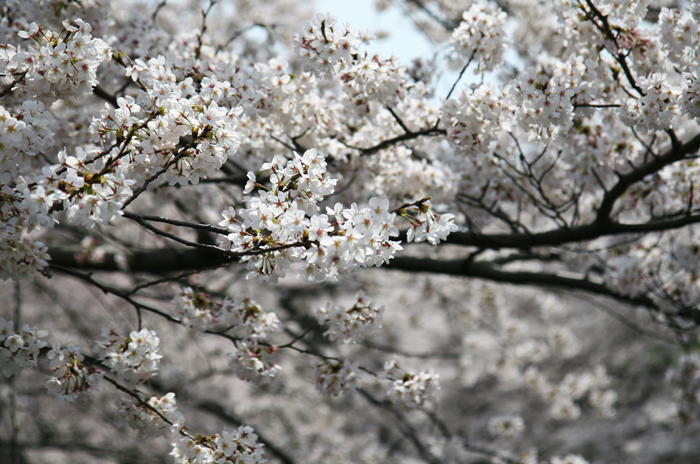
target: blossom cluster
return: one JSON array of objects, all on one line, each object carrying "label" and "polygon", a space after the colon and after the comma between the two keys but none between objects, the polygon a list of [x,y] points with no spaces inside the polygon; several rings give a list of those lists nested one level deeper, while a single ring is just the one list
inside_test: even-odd
[{"label": "blossom cluster", "polygon": [[464,87],[459,91],[458,100],[448,99],[443,102],[442,113],[445,117],[444,121],[447,131],[447,138],[450,143],[468,152],[472,151],[485,152],[490,149],[492,142],[497,140],[498,132],[511,128],[512,110],[509,106],[506,95],[498,94],[491,84],[484,84],[472,89]]},{"label": "blossom cluster", "polygon": [[354,305],[348,309],[338,304],[329,304],[318,309],[318,319],[321,324],[328,323],[328,328],[324,334],[332,341],[338,340],[344,343],[355,342],[361,337],[369,334],[377,327],[383,316],[384,306],[379,306],[373,305],[372,300],[364,291],[360,291],[357,295],[357,299]]},{"label": "blossom cluster", "polygon": [[132,179],[127,178],[114,159],[89,159],[82,148],[77,147],[73,156],[63,149],[58,154],[58,164],[44,166],[40,175],[21,177],[14,187],[10,187],[11,181],[8,173],[0,174],[3,202],[0,217],[0,241],[3,251],[0,255],[0,277],[5,278],[14,275],[26,276],[45,267],[48,259],[47,250],[43,243],[31,240],[25,233],[37,228],[54,226],[57,221],[54,212],[63,210],[69,223],[90,228],[99,223],[108,223],[120,216],[123,203],[131,194]]},{"label": "blossom cluster", "polygon": [[194,439],[187,437],[181,438],[179,442],[172,443],[173,449],[170,454],[174,459],[175,464],[223,464],[227,463],[236,464],[256,464],[266,462],[263,456],[263,445],[257,442],[257,436],[252,428],[247,426],[241,426],[235,431],[231,432],[225,431],[220,435],[209,437],[198,437]]},{"label": "blossom cluster", "polygon": [[502,438],[514,438],[520,435],[525,428],[524,420],[519,416],[509,415],[507,416],[499,416],[491,418],[488,422],[488,431],[492,436]]},{"label": "blossom cluster", "polygon": [[343,27],[335,24],[335,19],[329,16],[320,15],[312,22],[305,23],[302,29],[294,36],[294,46],[297,53],[305,59],[304,64],[313,72],[320,75],[337,71],[343,61],[348,62],[358,53],[358,47],[364,41],[348,26]]},{"label": "blossom cluster", "polygon": [[[367,168],[372,174],[367,178],[367,182],[362,191],[362,195],[395,198],[406,203],[411,203],[413,199],[431,197],[438,204],[449,202],[456,191],[460,180],[458,172],[452,170],[453,164],[437,159],[430,161],[424,159],[416,160],[412,149],[404,146],[397,146],[390,149],[382,150],[366,162]],[[402,166],[397,170],[391,169],[390,166]]]},{"label": "blossom cluster", "polygon": [[[0,236],[0,279],[17,278],[25,278],[46,267],[49,259],[48,249],[43,242],[33,240],[27,236],[26,232],[38,226],[42,219],[42,215],[29,213],[30,206],[23,196],[10,186],[10,177],[8,172],[0,173]],[[43,215],[48,221],[48,216]]]},{"label": "blossom cluster", "polygon": [[434,372],[434,370],[421,372],[417,374],[410,373],[400,366],[395,357],[385,363],[381,377],[392,382],[392,386],[387,395],[392,402],[411,408],[422,406],[424,402],[433,398],[436,390],[439,390],[439,375]]},{"label": "blossom cluster", "polygon": [[261,306],[254,301],[250,292],[246,291],[237,294],[232,298],[226,297],[222,303],[216,303],[205,293],[185,287],[172,299],[175,304],[174,315],[178,317],[181,324],[193,330],[201,332],[213,329],[218,326],[225,326],[228,330],[232,330],[235,336],[246,339],[263,339],[278,327],[279,320],[275,313],[264,311]]},{"label": "blossom cluster", "polygon": [[[491,355],[496,354],[495,364],[484,369],[490,374],[496,374],[503,382],[505,388],[528,389],[548,405],[547,412],[551,417],[560,420],[574,420],[580,417],[584,410],[593,411],[598,417],[609,418],[615,415],[616,391],[611,388],[611,379],[603,365],[597,365],[588,369],[581,369],[556,377],[547,372],[545,362],[569,360],[581,352],[582,345],[570,328],[565,326],[551,325],[542,331],[511,313],[505,301],[489,294],[498,317],[494,320],[487,314],[470,315],[470,323],[478,327],[485,321],[495,334],[482,330],[471,330],[463,336],[463,344],[472,355],[464,359],[466,365],[475,371]],[[544,321],[553,317],[561,303],[554,299],[543,298],[540,316]],[[502,347],[499,354],[497,346]]]},{"label": "blossom cluster", "polygon": [[274,362],[274,356],[277,349],[276,347],[261,346],[256,339],[251,341],[241,341],[237,343],[237,351],[234,353],[227,353],[227,357],[231,358],[229,365],[237,376],[243,380],[250,381],[256,380],[263,384],[269,382],[282,368]]},{"label": "blossom cluster", "polygon": [[172,301],[175,305],[173,313],[179,320],[182,325],[192,330],[200,332],[213,329],[218,321],[217,308],[213,301],[210,300],[209,296],[201,292],[197,292],[190,287],[186,287],[176,294]]},{"label": "blossom cluster", "polygon": [[516,109],[515,117],[519,125],[533,136],[549,139],[573,127],[574,104],[585,104],[596,98],[596,87],[599,85],[595,67],[591,66],[583,56],[573,56],[565,61],[556,60],[546,64],[543,69],[531,68],[518,78],[510,90],[513,99],[512,106]]},{"label": "blossom cluster", "polygon": [[348,97],[353,101],[357,114],[361,116],[372,111],[371,102],[378,102],[388,106],[395,106],[405,98],[407,92],[404,80],[405,70],[394,57],[382,61],[377,54],[371,57],[365,56],[359,57],[342,70],[341,79],[345,84],[345,89],[348,93]]},{"label": "blossom cluster", "polygon": [[[336,280],[341,275],[360,266],[378,266],[389,261],[400,245],[389,238],[398,235],[398,228],[393,224],[397,213],[389,211],[389,201],[372,197],[367,208],[359,208],[354,202],[349,209],[339,203],[325,209],[327,214],[318,214],[320,201],[333,192],[336,180],[325,176],[326,160],[313,149],[284,163],[276,157],[261,168],[272,171],[270,178],[271,188],[259,189],[257,197],[246,197],[249,206],[239,211],[241,222],[237,219],[233,207],[223,213],[224,220],[218,225],[228,228],[231,233],[219,239],[220,246],[225,250],[243,254],[242,261],[248,261],[249,277],[258,277],[261,282],[277,282],[293,262],[307,261],[300,273],[310,281]],[[410,220],[412,227],[408,232],[408,240],[438,242],[457,228],[452,214],[435,215],[427,198],[400,208],[401,215]],[[254,173],[250,172],[245,192],[249,193],[259,186]]]},{"label": "blossom cluster", "polygon": [[[53,200],[63,200],[63,205],[68,221],[74,224],[90,228],[99,223],[108,223],[120,216],[123,203],[132,193],[131,188],[135,181],[127,177],[114,158],[99,160],[90,167],[84,150],[78,146],[74,155],[68,155],[65,150],[60,151],[58,155],[59,164],[51,167],[50,173],[44,173],[46,177],[45,186],[46,192],[54,194]],[[36,199],[41,204],[48,204],[49,200]],[[45,182],[42,178],[40,186]]]},{"label": "blossom cluster", "polygon": [[226,298],[222,304],[220,318],[221,322],[231,327],[235,335],[239,337],[254,340],[260,340],[266,338],[268,334],[276,330],[280,322],[276,314],[272,312],[265,312],[260,305],[254,301],[250,292],[245,291],[236,295],[232,298]]},{"label": "blossom cluster", "polygon": [[696,20],[693,14],[690,10],[681,11],[669,8],[661,8],[659,15],[657,28],[663,45],[669,59],[682,70],[686,70],[698,62],[698,51],[697,47],[700,42],[700,29]]},{"label": "blossom cluster", "polygon": [[[130,96],[118,98],[116,109],[107,104],[100,117],[93,120],[90,130],[105,147],[115,142],[124,142],[130,151],[122,168],[132,178],[143,181],[150,176],[158,176],[161,170],[165,170],[165,179],[172,185],[177,184],[198,183],[200,179],[210,176],[218,171],[231,154],[236,152],[240,144],[240,139],[236,130],[242,110],[240,107],[229,108],[219,105],[210,91],[210,86],[201,87],[198,94],[191,77],[178,79],[170,61],[161,56],[145,62],[136,59],[135,64],[127,66],[126,74],[146,89],[135,98]],[[119,156],[127,151],[122,149]]]},{"label": "blossom cluster", "polygon": [[208,294],[185,287],[172,299],[176,306],[173,312],[184,326],[200,332],[221,328],[242,340],[236,342],[236,352],[226,354],[230,359],[230,365],[238,377],[248,381],[257,380],[266,383],[280,371],[281,367],[272,360],[276,348],[259,345],[269,334],[278,328],[279,320],[275,313],[265,312],[253,299],[249,292],[243,292],[231,298],[226,297],[222,303],[215,303]]},{"label": "blossom cluster", "polygon": [[656,131],[665,129],[672,126],[674,117],[678,114],[679,108],[678,103],[680,95],[679,89],[669,83],[667,74],[655,73],[648,77],[640,77],[639,85],[645,95],[638,99],[628,99],[626,106],[621,112],[620,117],[623,122],[642,131]]},{"label": "blossom cluster", "polygon": [[70,343],[63,349],[58,341],[53,341],[52,347],[47,356],[50,360],[50,364],[53,375],[45,384],[48,394],[60,401],[74,402],[78,397],[98,390],[97,384],[103,376],[102,370],[93,366],[86,365],[80,348]]},{"label": "blossom cluster", "polygon": [[328,360],[324,360],[313,363],[315,369],[316,383],[315,381],[316,388],[323,396],[337,396],[346,391],[350,391],[356,388],[358,383],[358,364],[347,361]]},{"label": "blossom cluster", "polygon": [[14,329],[14,321],[0,318],[0,371],[5,377],[9,377],[20,372],[24,368],[36,366],[38,357],[41,349],[48,345],[44,339],[48,336],[48,332],[44,330],[33,329],[26,325],[17,333]]},{"label": "blossom cluster", "polygon": [[117,374],[119,378],[132,382],[143,382],[156,375],[159,367],[161,356],[158,351],[160,341],[156,333],[145,328],[139,331],[132,331],[127,338],[116,332],[113,325],[111,325],[102,329],[102,338],[95,341],[95,345],[93,350],[109,369]]},{"label": "blossom cluster", "polygon": [[684,82],[683,92],[679,100],[679,103],[683,112],[690,115],[696,119],[700,118],[700,80],[696,74],[686,73],[683,74]]},{"label": "blossom cluster", "polygon": [[615,415],[614,405],[617,400],[617,392],[608,388],[610,380],[603,366],[598,366],[591,371],[567,374],[561,382],[557,384],[550,383],[538,368],[531,366],[525,370],[523,377],[525,385],[534,390],[545,401],[550,404],[550,413],[555,419],[569,420],[578,418],[581,414],[581,404],[586,400],[591,407],[602,417],[611,417]]},{"label": "blossom cluster", "polygon": [[59,33],[42,28],[33,22],[28,30],[18,33],[21,38],[32,41],[39,47],[28,46],[26,50],[8,44],[0,49],[0,62],[2,69],[0,76],[4,85],[13,85],[22,84],[22,88],[30,97],[48,103],[58,98],[82,98],[91,93],[94,86],[98,84],[95,71],[103,61],[110,58],[110,48],[103,40],[92,37],[90,25],[81,19],[63,22],[63,30]]},{"label": "blossom cluster", "polygon": [[8,109],[0,105],[0,144],[3,148],[0,152],[0,172],[8,173],[12,177],[19,173],[27,174],[32,164],[30,159],[44,152],[54,144],[54,135],[52,128],[54,118],[41,101],[25,100],[15,115]]},{"label": "blossom cluster", "polygon": [[463,20],[452,34],[450,45],[459,55],[463,60],[470,60],[475,59],[477,64],[476,72],[488,72],[501,63],[503,54],[507,48],[505,26],[507,15],[495,3],[488,1],[480,1],[472,4],[469,10],[465,11],[462,16]]},{"label": "blossom cluster", "polygon": [[430,198],[425,198],[407,206],[414,206],[416,209],[405,208],[401,208],[401,215],[410,221],[412,227],[407,232],[407,242],[418,242],[427,241],[433,245],[445,240],[450,233],[459,229],[457,225],[454,221],[455,217],[452,213],[437,214],[431,207]]},{"label": "blossom cluster", "polygon": [[[174,393],[169,393],[162,397],[151,396],[145,403],[128,397],[120,399],[117,414],[121,425],[127,425],[138,432],[140,436],[145,437],[165,436],[170,432],[174,432],[182,429],[185,420],[183,414],[177,410],[176,402]],[[168,422],[164,421],[164,417]]]},{"label": "blossom cluster", "polygon": [[666,381],[673,389],[675,394],[679,400],[677,415],[681,421],[687,423],[700,411],[700,355],[695,351],[690,351],[681,355],[673,367],[668,370],[666,374]]}]

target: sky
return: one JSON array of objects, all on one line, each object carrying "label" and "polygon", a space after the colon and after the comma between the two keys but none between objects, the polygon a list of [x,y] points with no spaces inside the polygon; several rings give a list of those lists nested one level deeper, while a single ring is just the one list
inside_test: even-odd
[{"label": "sky", "polygon": [[[430,59],[443,44],[435,44],[423,33],[416,27],[407,14],[401,7],[394,4],[385,10],[378,13],[374,5],[374,0],[316,0],[316,12],[321,13],[329,13],[337,18],[339,23],[347,23],[357,30],[370,29],[375,35],[380,31],[389,33],[387,37],[373,41],[368,47],[368,52],[377,53],[382,57],[388,57],[393,54],[397,56],[402,64],[408,66],[414,58],[420,57]],[[442,96],[446,96],[457,78],[459,72],[448,69],[444,59],[437,64],[443,72],[438,78],[436,89],[436,101]],[[467,72],[460,81],[460,85],[481,81],[479,77]]]},{"label": "sky", "polygon": [[317,0],[316,8],[319,13],[329,13],[338,18],[339,23],[349,23],[355,30],[364,29],[370,29],[375,35],[380,31],[389,33],[388,38],[375,40],[368,49],[383,56],[389,57],[392,53],[399,57],[402,63],[407,64],[416,57],[431,57],[437,48],[424,34],[417,29],[407,15],[398,7],[393,5],[382,12],[377,12],[374,6],[374,0],[355,0],[351,1],[339,0]]}]

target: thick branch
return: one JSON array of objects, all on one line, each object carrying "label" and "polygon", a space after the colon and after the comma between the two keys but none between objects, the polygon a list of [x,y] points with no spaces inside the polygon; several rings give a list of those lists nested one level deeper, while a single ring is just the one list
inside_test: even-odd
[{"label": "thick branch", "polygon": [[[609,287],[602,281],[597,281],[586,277],[553,273],[521,271],[505,271],[494,267],[491,263],[483,262],[471,262],[465,259],[449,260],[437,260],[425,258],[403,257],[396,257],[386,267],[397,270],[412,272],[443,274],[484,279],[503,283],[550,288],[558,288],[568,290],[581,290],[588,293],[608,297],[628,305],[642,306],[659,311],[661,310],[655,301],[647,295],[630,296],[620,293]],[[700,312],[693,309],[680,309],[676,316],[700,324]]]},{"label": "thick branch", "polygon": [[[606,296],[626,304],[643,306],[658,310],[658,306],[652,298],[644,295],[632,297],[617,292],[600,281],[554,273],[518,271],[506,271],[499,269],[491,263],[463,259],[453,260],[437,260],[425,258],[403,257],[395,257],[384,268],[409,272],[420,272],[478,278],[511,284],[584,291],[591,294]],[[196,269],[211,269],[228,262],[224,256],[211,253],[207,250],[197,249],[161,250],[134,253],[126,257],[132,272],[145,272],[159,274]],[[77,253],[64,250],[51,249],[52,267],[62,272],[66,272],[62,267],[79,268],[106,271],[124,271],[117,263],[114,255],[107,254],[101,263],[92,263],[76,260]],[[677,315],[685,319],[700,323],[700,312],[688,309],[680,311]]]},{"label": "thick branch", "polygon": [[620,174],[617,183],[605,193],[594,222],[576,227],[556,229],[538,233],[506,233],[502,234],[454,233],[448,237],[447,243],[495,249],[508,248],[529,248],[535,246],[556,246],[561,244],[588,241],[604,236],[634,233],[644,233],[675,229],[700,222],[700,214],[688,214],[678,217],[659,219],[639,224],[624,224],[612,221],[611,214],[615,203],[627,190],[631,185],[696,152],[700,149],[700,133],[685,144],[676,143],[667,153],[655,157],[626,174]]},{"label": "thick branch", "polygon": [[416,139],[422,136],[428,136],[445,135],[446,131],[443,129],[438,129],[436,126],[419,131],[413,132],[407,132],[398,136],[385,140],[372,147],[364,148],[347,146],[350,148],[355,149],[360,151],[362,155],[368,156],[376,153],[381,150],[388,148],[398,143]]},{"label": "thick branch", "polygon": [[630,224],[625,224],[617,222],[599,222],[568,228],[563,228],[537,233],[513,233],[485,234],[469,232],[456,232],[449,235],[444,243],[491,249],[503,249],[507,248],[522,249],[541,246],[558,246],[563,244],[585,242],[605,236],[655,232],[677,229],[690,225],[700,223],[700,213],[665,219],[658,219],[644,223]]},{"label": "thick branch", "polygon": [[49,252],[51,257],[51,264],[74,269],[83,269],[95,271],[120,272],[142,272],[156,274],[164,274],[189,270],[198,270],[215,269],[229,262],[225,255],[212,250],[198,249],[161,249],[121,254],[107,253],[99,262],[81,259],[83,250],[75,250],[59,248],[51,248]]},{"label": "thick branch", "polygon": [[681,145],[675,140],[671,149],[666,153],[652,159],[636,168],[628,174],[620,175],[617,184],[610,189],[605,195],[597,214],[596,222],[604,222],[609,220],[609,216],[612,211],[614,204],[624,193],[631,185],[642,180],[648,175],[655,173],[687,156],[696,152],[700,149],[700,133],[688,142]]},{"label": "thick branch", "polygon": [[119,107],[116,96],[110,94],[98,85],[93,88],[94,95],[109,103],[115,108]]}]

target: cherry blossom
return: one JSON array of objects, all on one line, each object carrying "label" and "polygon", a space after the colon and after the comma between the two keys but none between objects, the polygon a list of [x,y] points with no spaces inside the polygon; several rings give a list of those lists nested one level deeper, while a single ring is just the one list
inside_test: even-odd
[{"label": "cherry blossom", "polygon": [[[569,454],[568,444],[533,443],[546,420],[559,427],[617,420],[631,404],[620,374],[625,353],[602,354],[589,334],[595,321],[577,317],[567,296],[584,297],[638,335],[659,339],[669,347],[648,370],[666,373],[666,382],[637,413],[652,417],[653,401],[671,400],[664,420],[688,422],[698,419],[700,386],[697,327],[700,323],[699,170],[700,35],[695,4],[644,0],[437,0],[431,1],[379,0],[378,7],[399,6],[436,46],[433,54],[407,63],[395,55],[373,52],[382,31],[359,31],[326,13],[314,16],[295,1],[139,5],[115,0],[7,1],[0,8],[0,279],[16,288],[14,320],[0,319],[0,371],[10,379],[13,401],[23,394],[16,382],[37,382],[23,370],[48,365],[47,393],[60,401],[82,400],[98,387],[117,398],[116,419],[143,437],[169,436],[175,463],[258,463],[270,457],[286,462],[378,461],[468,462],[478,456],[509,463],[584,464],[600,456]],[[536,412],[494,399],[468,423],[444,406],[458,392],[487,385],[494,398],[519,396],[540,405]],[[193,429],[222,430],[184,416],[205,406],[236,428],[208,436]],[[211,394],[221,405],[193,401],[198,382],[211,378]],[[62,284],[69,293],[80,284],[97,291],[61,305]],[[38,324],[62,335],[50,348]],[[87,299],[104,299],[110,317],[103,317]],[[93,357],[82,353],[80,342],[94,338]],[[611,337],[602,346],[628,343]],[[100,320],[101,336],[88,322]]]}]

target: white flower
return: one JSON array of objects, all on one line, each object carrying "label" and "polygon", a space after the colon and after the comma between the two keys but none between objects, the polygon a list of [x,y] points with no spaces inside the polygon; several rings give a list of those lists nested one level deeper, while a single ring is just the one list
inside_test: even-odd
[{"label": "white flower", "polygon": [[19,350],[24,344],[22,337],[18,334],[14,334],[6,339],[4,345],[13,353]]},{"label": "white flower", "polygon": [[553,457],[550,462],[553,464],[589,464],[589,462],[579,455],[568,455],[564,457]]},{"label": "white flower", "polygon": [[681,99],[681,90],[671,85],[667,75],[662,73],[655,73],[648,77],[641,77],[638,82],[644,94],[640,99],[628,99],[625,107],[620,109],[620,118],[626,124],[639,130],[650,131],[664,130],[672,127],[673,119],[679,112],[679,100],[682,105],[689,106],[687,97]]},{"label": "white flower", "polygon": [[399,365],[395,357],[384,364],[384,369],[380,377],[392,381],[392,388],[388,391],[387,396],[392,402],[403,405],[409,408],[413,408],[423,405],[425,401],[433,398],[435,391],[440,389],[439,382],[439,376],[433,370],[422,372],[418,374],[412,374],[408,372]]},{"label": "white flower", "polygon": [[[262,166],[262,170],[272,170],[270,178],[272,185],[269,191],[259,191],[255,197],[245,197],[249,207],[238,211],[239,221],[228,220],[229,235],[218,240],[221,247],[232,252],[248,252],[254,249],[261,253],[244,257],[242,261],[248,261],[249,277],[258,277],[261,282],[276,282],[294,262],[307,261],[300,274],[312,282],[333,279],[360,266],[378,266],[388,261],[402,247],[388,238],[398,235],[398,229],[393,223],[397,214],[388,212],[388,200],[370,199],[370,208],[359,208],[354,202],[348,209],[339,203],[332,209],[326,208],[326,214],[318,214],[318,203],[333,192],[336,181],[325,176],[326,162],[313,148],[285,163],[277,157]],[[431,229],[433,243],[455,228],[452,215],[445,215],[440,223],[439,216],[432,214],[431,218],[439,219]],[[265,249],[283,247],[284,249],[265,253]],[[330,216],[334,216],[336,227],[331,225]],[[232,212],[223,216],[233,218]]]},{"label": "white flower", "polygon": [[508,416],[500,416],[489,419],[488,424],[488,429],[490,434],[495,437],[510,438],[515,438],[521,434],[525,427],[523,419],[519,416],[510,415]]},{"label": "white flower", "polygon": [[262,383],[268,383],[282,368],[271,360],[276,349],[259,346],[257,340],[249,342],[239,342],[237,353],[227,353],[227,357],[231,358],[230,365],[238,377],[247,381],[258,380]]},{"label": "white flower", "polygon": [[12,49],[12,53],[4,56],[19,54],[22,58],[12,56],[13,60],[1,63],[6,67],[10,65],[14,73],[26,73],[24,80],[24,88],[30,97],[49,102],[57,98],[82,98],[93,92],[92,88],[97,85],[96,72],[101,63],[109,57],[109,48],[105,42],[100,39],[92,37],[90,26],[79,18],[71,22],[65,21],[63,25],[65,30],[60,33],[45,29],[40,32],[36,24],[30,25],[29,30],[22,32],[19,36],[26,39],[32,38],[38,42],[37,46],[24,49]]},{"label": "white flower", "polygon": [[[162,397],[153,396],[148,399],[147,406],[129,397],[120,399],[119,408],[117,412],[120,420],[120,426],[127,425],[138,432],[139,436],[146,437],[165,436],[170,432],[175,432],[181,429],[184,425],[184,416],[177,409],[174,393],[169,393]],[[172,425],[164,421],[153,409],[159,413],[173,424]]]},{"label": "white flower", "polygon": [[157,374],[162,356],[158,354],[159,340],[155,332],[144,328],[140,332],[133,331],[126,337],[119,335],[111,326],[103,328],[102,333],[103,338],[95,342],[95,346],[93,350],[106,365],[122,379],[134,382],[144,382]]},{"label": "white flower", "polygon": [[173,449],[171,453],[176,464],[207,464],[220,463],[261,464],[267,461],[263,457],[263,445],[257,442],[257,436],[252,428],[247,426],[241,426],[234,432],[229,432],[225,430],[222,434],[211,437],[204,437],[196,443],[188,437],[181,438],[179,442],[172,443]]},{"label": "white flower", "polygon": [[42,348],[48,345],[44,339],[48,336],[48,332],[24,325],[20,331],[14,332],[14,322],[0,318],[0,371],[5,377],[9,377],[20,372],[24,368],[36,366],[38,357]]},{"label": "white flower", "polygon": [[48,395],[54,397],[59,401],[63,401],[74,402],[79,396],[90,393],[98,390],[97,384],[104,374],[100,369],[86,365],[82,362],[84,358],[79,347],[69,344],[61,350],[59,342],[53,342],[52,366],[52,370],[54,374],[45,384]]},{"label": "white flower", "polygon": [[172,303],[175,303],[174,315],[179,318],[181,324],[195,331],[203,332],[207,330],[211,330],[215,325],[215,317],[212,313],[212,302],[206,294],[199,292],[195,292],[192,288],[186,287],[180,293],[173,298]]},{"label": "white flower", "polygon": [[320,15],[312,22],[305,23],[300,31],[294,35],[294,47],[297,54],[302,57],[307,68],[315,74],[320,75],[337,72],[345,61],[349,61],[351,56],[358,53],[358,47],[362,41],[353,30],[336,25],[336,19],[329,16]]},{"label": "white flower", "polygon": [[457,29],[453,32],[450,44],[463,60],[469,60],[473,57],[478,65],[476,70],[480,72],[493,70],[495,65],[500,64],[503,54],[507,47],[505,43],[506,35],[504,28],[506,20],[506,14],[493,2],[479,1],[471,5],[470,9],[464,12],[462,16],[463,20]]},{"label": "white flower", "polygon": [[357,301],[351,308],[347,309],[340,305],[330,303],[325,307],[318,308],[318,319],[321,324],[328,323],[328,328],[324,334],[331,340],[338,340],[344,343],[357,342],[358,339],[371,333],[379,324],[383,316],[384,306],[378,307],[372,304],[372,299],[361,290],[357,295]]},{"label": "white flower", "polygon": [[222,304],[220,309],[216,314],[217,320],[226,325],[231,327],[237,337],[249,339],[264,339],[269,333],[274,331],[278,328],[279,320],[275,313],[266,312],[252,299],[252,295],[248,292],[243,292],[238,294],[233,298],[226,298]]},{"label": "white flower", "polygon": [[347,361],[339,362],[341,361],[328,360],[314,363],[316,380],[315,384],[317,389],[322,395],[326,396],[330,395],[337,396],[342,392],[351,390],[356,388],[358,381],[357,377],[358,369],[358,365]]},{"label": "white flower", "polygon": [[254,173],[249,171],[247,175],[248,180],[243,191],[244,195],[252,192],[257,184],[256,179],[256,177]]}]

